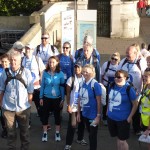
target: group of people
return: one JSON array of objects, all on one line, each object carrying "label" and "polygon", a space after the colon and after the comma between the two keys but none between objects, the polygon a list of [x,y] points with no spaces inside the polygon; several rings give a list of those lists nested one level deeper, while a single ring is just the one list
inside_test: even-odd
[{"label": "group of people", "polygon": [[[141,51],[137,43],[128,47],[126,51],[126,57],[120,61],[120,55],[117,51],[111,55],[110,60],[106,62],[100,68],[100,54],[93,46],[93,38],[88,35],[83,38],[83,47],[76,51],[74,56],[71,55],[71,44],[68,42],[63,43],[62,52],[60,54],[56,47],[49,43],[49,34],[45,32],[41,37],[41,44],[35,48],[29,43],[25,46],[19,41],[13,45],[13,51],[9,54],[11,55],[5,54],[1,57],[0,82],[0,95],[1,117],[1,121],[3,129],[3,137],[7,137],[9,150],[16,150],[16,121],[20,130],[21,150],[29,150],[30,139],[29,136],[29,126],[32,120],[30,112],[32,103],[34,101],[37,110],[37,114],[41,120],[43,133],[41,138],[42,142],[48,142],[48,136],[47,131],[51,126],[48,120],[50,112],[54,113],[55,127],[55,141],[61,141],[61,137],[60,133],[61,127],[61,114],[64,103],[66,99],[68,116],[68,126],[66,136],[66,142],[64,150],[70,150],[72,145],[75,132],[77,128],[77,138],[76,142],[82,145],[88,145],[84,138],[85,125],[89,135],[89,144],[90,150],[97,150],[97,135],[100,119],[103,119],[103,123],[108,126],[111,137],[117,137],[117,150],[128,150],[128,145],[126,141],[129,137],[130,129],[130,123],[132,122],[135,133],[139,134],[143,129],[148,136],[150,127],[149,121],[150,106],[149,97],[150,87],[149,89],[150,68],[150,56],[149,54]],[[106,87],[106,105],[102,107],[102,99],[103,91],[100,82]],[[142,108],[141,112],[139,111],[138,107]],[[140,120],[142,120],[142,125],[141,127]],[[23,54],[23,47],[25,51]]]}]

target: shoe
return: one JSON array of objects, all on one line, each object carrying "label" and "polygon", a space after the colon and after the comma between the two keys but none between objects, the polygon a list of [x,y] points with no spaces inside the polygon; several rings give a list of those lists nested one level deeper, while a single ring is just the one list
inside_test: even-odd
[{"label": "shoe", "polygon": [[7,138],[7,132],[5,128],[2,132],[1,137],[3,138]]},{"label": "shoe", "polygon": [[84,139],[82,140],[76,140],[77,143],[83,145],[84,146],[88,145],[86,141]]},{"label": "shoe", "polygon": [[141,142],[142,142],[150,144],[150,135],[147,136],[143,134],[139,137],[138,141]]},{"label": "shoe", "polygon": [[71,145],[66,145],[64,149],[65,150],[71,150]]},{"label": "shoe", "polygon": [[42,142],[47,142],[47,133],[43,133],[42,140]]},{"label": "shoe", "polygon": [[32,128],[31,127],[31,125],[28,125],[28,129]]},{"label": "shoe", "polygon": [[60,133],[55,133],[55,141],[61,141]]}]

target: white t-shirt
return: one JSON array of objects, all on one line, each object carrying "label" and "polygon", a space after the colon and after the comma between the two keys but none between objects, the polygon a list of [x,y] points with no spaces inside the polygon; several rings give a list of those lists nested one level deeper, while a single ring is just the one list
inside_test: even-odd
[{"label": "white t-shirt", "polygon": [[[32,56],[29,58],[28,58],[25,56],[22,61],[22,66],[23,66],[31,71],[32,76],[33,80],[33,83],[35,83],[35,82],[40,80],[39,71],[39,69],[37,61],[34,55]],[[39,64],[39,66],[43,68],[44,71],[45,67],[45,66],[42,61],[41,58],[38,58]],[[39,86],[35,87],[34,85],[34,87],[35,89],[41,87]]]},{"label": "white t-shirt", "polygon": [[36,53],[38,57],[40,57],[45,65],[47,64],[49,57],[58,55],[59,53],[57,49],[56,48],[55,46],[54,48],[55,52],[54,54],[51,48],[51,45],[49,44],[48,43],[45,47],[41,44],[39,48],[40,51],[37,53],[37,46],[35,49],[34,53],[32,54],[36,55]]},{"label": "white t-shirt", "polygon": [[[77,99],[78,101],[78,96],[79,92],[78,94],[79,90],[79,86],[80,82],[83,82],[84,81],[84,77],[82,76],[81,78],[77,78],[76,74],[74,80],[74,85],[70,95],[70,106],[74,106],[73,105],[78,103]],[[66,84],[71,87],[72,87],[72,77],[71,77],[67,80]]]},{"label": "white t-shirt", "polygon": [[141,92],[142,88],[142,76],[144,72],[147,67],[147,63],[145,58],[141,58],[140,60],[140,64],[139,62],[141,69],[141,70],[139,69],[136,63],[136,61],[133,63],[127,63],[129,62],[125,63],[122,67],[122,65],[124,62],[126,58],[125,58],[123,59],[122,59],[119,65],[117,70],[121,70],[120,69],[127,71],[129,74],[129,81],[133,83],[134,86],[137,90],[137,92]]},{"label": "white t-shirt", "polygon": [[103,82],[102,82],[106,87],[108,83],[107,81],[112,82],[114,78],[116,70],[117,70],[118,66],[118,64],[114,65],[113,65],[110,63],[108,71],[105,73],[105,71],[107,67],[108,61],[106,62],[102,65],[101,72],[102,77],[104,74],[104,78],[105,80],[102,79]]}]

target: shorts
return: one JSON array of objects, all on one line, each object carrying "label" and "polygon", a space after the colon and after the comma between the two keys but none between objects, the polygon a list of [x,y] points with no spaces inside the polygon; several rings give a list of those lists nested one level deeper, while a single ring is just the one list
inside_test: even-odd
[{"label": "shorts", "polygon": [[127,120],[120,121],[116,121],[111,119],[109,117],[107,118],[108,124],[108,128],[111,136],[114,137],[118,137],[119,140],[127,140],[129,138],[130,132],[130,123],[127,122]]}]

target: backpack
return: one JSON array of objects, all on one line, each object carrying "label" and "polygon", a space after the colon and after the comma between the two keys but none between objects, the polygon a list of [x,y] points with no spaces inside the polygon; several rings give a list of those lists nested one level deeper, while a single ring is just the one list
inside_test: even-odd
[{"label": "backpack", "polygon": [[21,67],[19,71],[16,76],[11,76],[13,75],[9,72],[9,68],[6,68],[5,71],[7,78],[5,82],[5,90],[6,88],[6,87],[8,83],[9,82],[13,79],[19,80],[25,87],[26,89],[27,87],[27,86],[23,78],[22,79],[22,75],[24,68],[25,67]]},{"label": "backpack", "polygon": [[[38,45],[36,49],[36,56],[40,51],[40,45]],[[53,45],[51,45],[51,49],[53,53],[55,53],[55,49]]]},{"label": "backpack", "polygon": [[[140,60],[142,59],[138,59],[135,64],[136,64],[140,71],[141,71]],[[128,61],[127,57],[122,64],[121,69]]]}]

